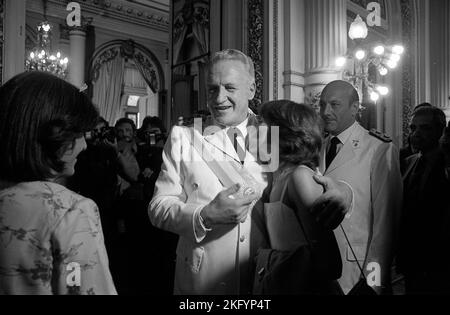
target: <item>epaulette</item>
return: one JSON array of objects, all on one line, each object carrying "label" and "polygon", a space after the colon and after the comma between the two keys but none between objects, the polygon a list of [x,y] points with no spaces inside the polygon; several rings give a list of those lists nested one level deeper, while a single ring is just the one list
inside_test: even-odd
[{"label": "epaulette", "polygon": [[390,137],[386,134],[384,134],[381,132],[375,129],[371,129],[369,133],[372,136],[386,143],[391,143],[393,141],[391,137]]}]

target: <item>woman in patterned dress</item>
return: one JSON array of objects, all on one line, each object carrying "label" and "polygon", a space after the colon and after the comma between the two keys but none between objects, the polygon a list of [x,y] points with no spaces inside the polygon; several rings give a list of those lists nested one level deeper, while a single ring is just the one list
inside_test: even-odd
[{"label": "woman in patterned dress", "polygon": [[117,294],[110,274],[98,209],[94,202],[69,190],[63,186],[65,179],[73,174],[78,154],[86,148],[84,134],[95,126],[98,116],[98,112],[86,95],[70,84],[52,75],[41,72],[27,72],[13,78],[0,88],[0,290],[1,294]]}]

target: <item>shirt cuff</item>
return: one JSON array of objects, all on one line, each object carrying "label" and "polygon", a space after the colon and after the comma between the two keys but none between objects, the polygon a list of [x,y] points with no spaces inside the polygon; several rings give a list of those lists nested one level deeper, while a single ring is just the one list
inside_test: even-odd
[{"label": "shirt cuff", "polygon": [[205,239],[208,232],[212,231],[212,229],[206,228],[203,219],[200,214],[203,207],[199,207],[194,213],[193,220],[194,233],[195,237],[197,243],[200,243]]},{"label": "shirt cuff", "polygon": [[345,218],[349,219],[351,216],[352,215],[355,201],[354,198],[354,192],[351,186],[351,185],[344,181],[341,180],[337,182],[339,182],[344,184],[348,186],[350,189],[352,196],[351,205],[350,203],[349,209],[345,217]]}]

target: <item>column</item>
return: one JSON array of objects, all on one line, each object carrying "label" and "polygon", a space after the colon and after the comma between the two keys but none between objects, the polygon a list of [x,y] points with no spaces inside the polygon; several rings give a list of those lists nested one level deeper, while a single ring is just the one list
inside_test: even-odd
[{"label": "column", "polygon": [[25,27],[26,5],[26,0],[6,0],[4,11],[4,41],[3,46],[4,50],[3,67],[3,82],[5,82],[14,76],[24,71],[25,45]]},{"label": "column", "polygon": [[84,85],[85,81],[85,69],[86,29],[90,25],[92,21],[82,19],[82,25],[79,27],[72,27],[69,29],[70,51],[68,81],[74,85],[80,88]]},{"label": "column", "polygon": [[304,0],[284,0],[284,23],[284,68],[283,72],[284,78],[283,86],[285,99],[289,99],[296,102],[303,103],[305,102],[304,88],[305,84],[305,27],[305,23]]},{"label": "column", "polygon": [[312,97],[321,91],[326,84],[334,80],[341,79],[343,73],[335,65],[336,58],[345,54],[347,49],[347,27],[346,18],[347,0],[305,0],[306,32],[306,67],[305,90],[305,97]]},{"label": "column", "polygon": [[450,5],[449,1],[430,0],[430,5],[430,28],[430,38],[431,76],[431,103],[445,111],[448,117],[450,117],[450,62],[449,58],[450,54],[450,21]]}]

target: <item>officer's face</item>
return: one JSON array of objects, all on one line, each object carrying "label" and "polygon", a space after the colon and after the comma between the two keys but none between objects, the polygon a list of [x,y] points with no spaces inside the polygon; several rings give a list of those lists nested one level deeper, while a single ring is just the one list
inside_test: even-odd
[{"label": "officer's face", "polygon": [[358,102],[350,103],[350,97],[351,93],[346,89],[336,85],[334,86],[330,86],[325,88],[322,93],[320,103],[320,113],[325,125],[325,130],[335,137],[351,126],[355,121],[359,105]]},{"label": "officer's face", "polygon": [[412,120],[410,126],[410,137],[411,145],[414,149],[418,151],[425,152],[437,147],[441,134],[433,120],[433,114],[421,114],[419,115],[415,115]]},{"label": "officer's face", "polygon": [[212,115],[216,122],[225,126],[236,126],[243,122],[248,117],[248,102],[255,96],[255,85],[244,65],[240,61],[230,60],[219,61],[212,65],[209,72],[207,81],[208,97],[208,105]]}]

